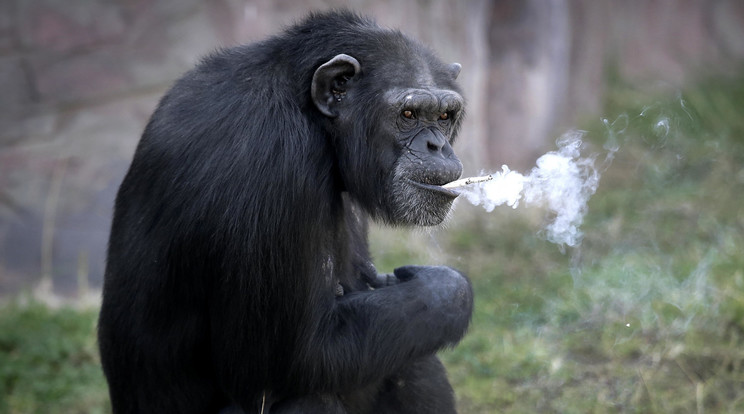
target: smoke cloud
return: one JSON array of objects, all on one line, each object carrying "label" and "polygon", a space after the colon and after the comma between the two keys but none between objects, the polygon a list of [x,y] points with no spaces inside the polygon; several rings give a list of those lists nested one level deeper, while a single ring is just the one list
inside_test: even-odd
[{"label": "smoke cloud", "polygon": [[[521,205],[531,205],[546,208],[550,213],[551,219],[544,230],[544,236],[551,242],[562,245],[575,246],[579,245],[583,236],[580,226],[586,213],[588,200],[596,191],[600,178],[600,171],[595,165],[595,156],[581,157],[583,131],[569,131],[556,141],[559,150],[548,152],[537,159],[535,167],[526,175],[511,170],[505,164],[500,172],[492,173],[493,180],[463,189],[462,194],[472,205],[481,206],[490,212],[497,206],[506,205],[515,208]],[[614,150],[610,150],[607,159],[611,159]]]}]

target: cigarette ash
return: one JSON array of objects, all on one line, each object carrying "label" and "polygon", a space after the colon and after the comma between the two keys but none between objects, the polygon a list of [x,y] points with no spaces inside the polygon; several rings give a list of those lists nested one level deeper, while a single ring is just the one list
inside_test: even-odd
[{"label": "cigarette ash", "polygon": [[549,152],[537,159],[535,167],[526,175],[511,170],[505,164],[500,172],[492,173],[493,179],[461,190],[461,195],[474,205],[480,205],[490,213],[496,206],[505,205],[515,208],[521,205],[541,206],[550,212],[552,219],[544,230],[546,239],[560,245],[576,246],[581,243],[582,233],[579,228],[587,209],[587,202],[597,189],[600,177],[599,169],[595,167],[595,156],[581,157],[583,131],[569,131],[556,141],[559,150]]}]

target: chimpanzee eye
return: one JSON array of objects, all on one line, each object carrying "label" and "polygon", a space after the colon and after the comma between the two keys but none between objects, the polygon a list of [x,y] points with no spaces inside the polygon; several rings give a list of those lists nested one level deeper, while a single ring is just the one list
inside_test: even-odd
[{"label": "chimpanzee eye", "polygon": [[402,116],[405,118],[409,119],[413,119],[414,117],[414,113],[410,110],[405,110],[402,112]]},{"label": "chimpanzee eye", "polygon": [[447,112],[443,112],[439,117],[440,120],[448,120],[449,118],[449,113]]}]

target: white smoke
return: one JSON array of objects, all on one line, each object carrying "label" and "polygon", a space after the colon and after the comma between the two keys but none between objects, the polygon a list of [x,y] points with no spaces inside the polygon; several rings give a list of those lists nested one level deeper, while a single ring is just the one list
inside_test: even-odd
[{"label": "white smoke", "polygon": [[583,131],[570,131],[559,138],[556,142],[559,150],[546,153],[536,161],[536,166],[526,175],[510,170],[506,165],[502,166],[502,171],[491,174],[494,179],[463,190],[462,194],[472,205],[480,205],[490,212],[497,206],[505,204],[516,209],[522,201],[524,204],[544,207],[551,213],[552,219],[545,229],[545,238],[551,242],[562,245],[577,246],[581,241],[583,235],[579,228],[587,211],[587,202],[597,189],[600,177],[599,171],[595,166],[595,157],[581,157]]}]

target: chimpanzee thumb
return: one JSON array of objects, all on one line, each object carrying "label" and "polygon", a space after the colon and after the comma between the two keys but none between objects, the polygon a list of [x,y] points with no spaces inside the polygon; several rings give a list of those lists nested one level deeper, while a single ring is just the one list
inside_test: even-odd
[{"label": "chimpanzee thumb", "polygon": [[399,281],[403,282],[408,281],[414,278],[418,272],[422,270],[422,266],[408,265],[409,266],[404,266],[394,269],[393,274],[397,277]]}]

